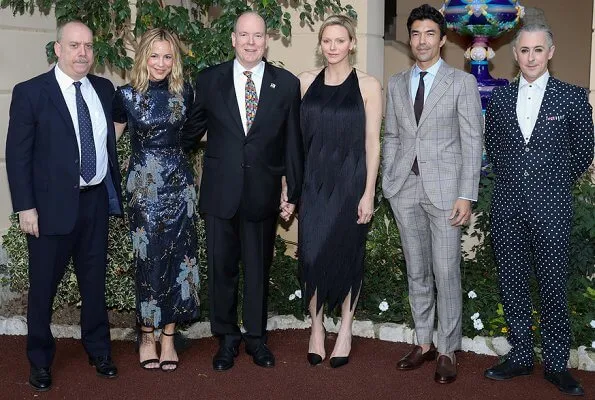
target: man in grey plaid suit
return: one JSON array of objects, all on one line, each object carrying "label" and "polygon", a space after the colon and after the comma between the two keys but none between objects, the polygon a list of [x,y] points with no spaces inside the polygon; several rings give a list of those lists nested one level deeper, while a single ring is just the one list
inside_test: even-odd
[{"label": "man in grey plaid suit", "polygon": [[482,116],[481,105],[476,79],[471,75],[448,66],[440,57],[440,49],[446,41],[446,26],[443,16],[433,7],[425,5],[412,10],[407,23],[410,37],[410,44],[416,63],[412,68],[391,77],[388,84],[385,127],[383,146],[383,193],[390,203],[399,228],[408,272],[409,296],[418,344],[398,362],[397,369],[410,370],[436,358],[433,336],[436,304],[438,313],[437,349],[438,355],[434,380],[439,383],[450,383],[456,379],[456,363],[454,352],[461,347],[462,299],[460,276],[461,244],[461,225],[467,223],[471,215],[471,202],[477,199],[482,149]]}]

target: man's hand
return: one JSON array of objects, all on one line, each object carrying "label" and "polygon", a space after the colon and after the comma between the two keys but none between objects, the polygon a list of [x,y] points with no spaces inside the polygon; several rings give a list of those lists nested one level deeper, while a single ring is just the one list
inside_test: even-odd
[{"label": "man's hand", "polygon": [[360,200],[358,206],[358,215],[357,224],[365,224],[369,223],[373,215],[374,197],[369,195],[364,194]]},{"label": "man's hand", "polygon": [[467,223],[471,216],[471,201],[469,200],[459,198],[455,202],[453,209],[449,218],[452,226],[461,226]]},{"label": "man's hand", "polygon": [[35,207],[32,209],[24,210],[19,212],[19,218],[20,228],[24,233],[33,235],[37,238],[39,237],[38,218],[38,214]]}]

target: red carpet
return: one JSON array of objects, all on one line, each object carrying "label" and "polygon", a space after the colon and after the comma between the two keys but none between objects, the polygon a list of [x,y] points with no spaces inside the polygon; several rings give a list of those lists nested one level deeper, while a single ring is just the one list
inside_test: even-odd
[{"label": "red carpet", "polygon": [[[234,368],[225,372],[214,372],[211,367],[211,359],[217,348],[217,341],[212,338],[191,341],[191,347],[181,354],[178,370],[172,373],[142,370],[139,366],[133,342],[113,342],[113,357],[119,369],[119,378],[109,380],[96,377],[94,368],[88,365],[87,358],[79,341],[70,339],[57,340],[57,352],[53,367],[53,387],[49,392],[39,393],[32,390],[28,384],[29,366],[25,356],[25,336],[0,336],[0,399],[189,399],[222,399],[226,400],[245,399],[344,399],[348,400],[365,399],[445,399],[449,400],[476,399],[528,400],[533,399],[569,399],[543,378],[543,370],[539,365],[532,375],[503,382],[494,382],[483,377],[483,370],[496,362],[497,358],[461,352],[457,354],[458,364],[458,380],[451,385],[439,385],[433,381],[435,363],[428,363],[418,370],[401,372],[395,369],[395,362],[411,348],[408,344],[386,342],[372,339],[354,338],[350,362],[347,366],[334,370],[328,364],[328,358],[321,366],[311,367],[306,360],[309,331],[302,330],[270,332],[269,344],[276,357],[276,366],[272,369],[265,369],[254,365],[242,346]],[[581,380],[586,392],[585,399],[595,399],[595,373],[573,370],[574,376]],[[327,353],[331,353],[334,340],[330,334],[327,343]]]}]

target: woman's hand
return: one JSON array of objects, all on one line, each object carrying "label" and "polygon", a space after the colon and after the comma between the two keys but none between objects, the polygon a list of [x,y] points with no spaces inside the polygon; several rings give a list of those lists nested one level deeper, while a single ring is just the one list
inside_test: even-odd
[{"label": "woman's hand", "polygon": [[358,217],[357,224],[365,224],[369,223],[373,215],[374,199],[373,195],[364,194],[360,200],[358,207]]}]

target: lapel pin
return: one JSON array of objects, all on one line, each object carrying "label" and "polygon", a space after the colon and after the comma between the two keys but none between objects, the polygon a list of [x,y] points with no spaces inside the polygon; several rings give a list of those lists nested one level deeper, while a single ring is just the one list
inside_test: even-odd
[{"label": "lapel pin", "polygon": [[276,84],[275,83],[271,83],[270,86],[273,90],[274,89],[276,88]]}]

